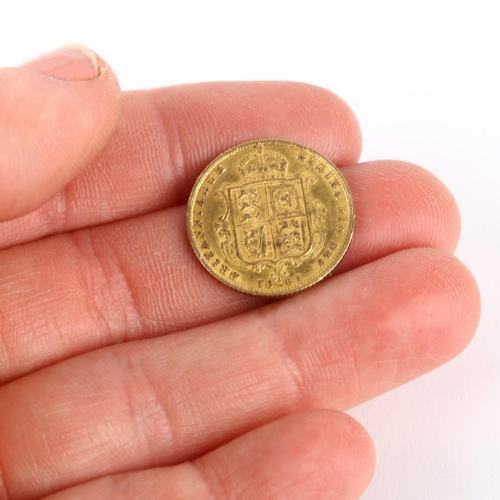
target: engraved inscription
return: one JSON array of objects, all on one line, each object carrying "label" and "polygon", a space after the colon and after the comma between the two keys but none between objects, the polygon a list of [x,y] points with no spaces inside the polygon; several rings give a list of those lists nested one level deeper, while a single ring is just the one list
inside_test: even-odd
[{"label": "engraved inscription", "polygon": [[224,283],[239,290],[260,295],[279,296],[301,290],[328,275],[345,253],[352,236],[354,217],[350,193],[340,172],[326,159],[308,148],[284,141],[263,140],[237,146],[216,159],[202,174],[193,190],[188,209],[188,233],[197,255],[210,272]]}]

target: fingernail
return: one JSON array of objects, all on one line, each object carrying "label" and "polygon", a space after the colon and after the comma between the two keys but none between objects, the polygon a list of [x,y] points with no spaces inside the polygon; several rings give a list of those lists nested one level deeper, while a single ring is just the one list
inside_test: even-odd
[{"label": "fingernail", "polygon": [[91,80],[95,78],[99,75],[99,63],[95,53],[84,45],[76,44],[69,44],[61,47],[53,51],[40,56],[25,63],[20,66],[37,72],[63,80],[74,81],[80,81]]}]

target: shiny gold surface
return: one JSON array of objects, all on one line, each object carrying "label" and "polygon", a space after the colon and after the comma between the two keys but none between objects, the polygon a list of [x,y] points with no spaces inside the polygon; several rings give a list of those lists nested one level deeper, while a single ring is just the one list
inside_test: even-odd
[{"label": "shiny gold surface", "polygon": [[261,140],[240,145],[227,151],[217,158],[203,171],[192,190],[188,205],[187,226],[189,237],[194,250],[204,267],[221,282],[242,292],[265,296],[282,296],[303,290],[328,276],[345,254],[352,237],[354,226],[354,210],[351,193],[345,180],[337,168],[319,153],[299,144],[278,140]]}]

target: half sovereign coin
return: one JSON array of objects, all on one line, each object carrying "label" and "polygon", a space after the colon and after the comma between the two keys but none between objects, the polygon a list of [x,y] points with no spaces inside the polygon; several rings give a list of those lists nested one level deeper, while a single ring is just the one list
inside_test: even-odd
[{"label": "half sovereign coin", "polygon": [[239,291],[255,295],[278,297],[296,293],[320,281],[331,273],[343,257],[351,241],[354,228],[354,208],[351,192],[342,174],[329,160],[306,146],[282,140],[260,140],[239,145],[225,152],[209,164],[196,181],[188,203],[187,220],[188,235],[195,254],[206,269],[221,282]]}]

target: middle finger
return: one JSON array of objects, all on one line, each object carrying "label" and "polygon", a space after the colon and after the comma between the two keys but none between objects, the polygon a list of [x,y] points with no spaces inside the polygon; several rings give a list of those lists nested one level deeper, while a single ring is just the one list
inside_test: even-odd
[{"label": "middle finger", "polygon": [[[208,323],[249,310],[265,303],[265,299],[242,294],[224,286],[210,276],[197,261],[190,247],[185,231],[185,208],[180,207],[138,218],[58,236],[0,252],[0,381],[5,382],[57,361],[103,346],[136,339],[152,337]],[[455,203],[446,188],[433,176],[421,168],[409,164],[382,161],[344,168],[343,172],[350,185],[354,197],[357,216],[354,241],[337,271],[341,272],[405,248],[425,246],[453,250],[459,234],[459,219]]]}]

